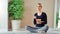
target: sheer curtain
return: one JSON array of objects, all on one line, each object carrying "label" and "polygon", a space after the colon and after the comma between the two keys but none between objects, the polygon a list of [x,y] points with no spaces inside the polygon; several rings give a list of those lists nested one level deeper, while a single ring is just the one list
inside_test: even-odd
[{"label": "sheer curtain", "polygon": [[8,5],[6,4],[8,4],[7,0],[0,0],[0,32],[7,32],[8,31],[7,27],[8,23],[7,25],[8,21],[8,13],[7,9]]},{"label": "sheer curtain", "polygon": [[60,28],[60,4],[59,6],[59,17],[58,24],[58,28]]}]

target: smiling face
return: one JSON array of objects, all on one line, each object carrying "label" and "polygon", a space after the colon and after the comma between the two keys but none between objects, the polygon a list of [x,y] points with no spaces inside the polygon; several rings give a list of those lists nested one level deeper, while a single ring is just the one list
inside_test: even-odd
[{"label": "smiling face", "polygon": [[42,9],[42,4],[40,3],[38,3],[37,8],[38,11],[41,11]]}]

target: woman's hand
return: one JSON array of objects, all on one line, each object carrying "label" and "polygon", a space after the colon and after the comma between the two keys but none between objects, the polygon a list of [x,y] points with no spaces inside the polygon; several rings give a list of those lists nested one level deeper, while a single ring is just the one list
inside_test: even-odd
[{"label": "woman's hand", "polygon": [[36,19],[37,24],[41,24],[42,23],[41,19]]},{"label": "woman's hand", "polygon": [[36,16],[34,16],[34,19],[36,19]]}]

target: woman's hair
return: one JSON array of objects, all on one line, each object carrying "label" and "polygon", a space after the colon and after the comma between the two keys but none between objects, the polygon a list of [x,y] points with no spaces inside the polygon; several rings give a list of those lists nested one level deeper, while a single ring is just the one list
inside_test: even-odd
[{"label": "woman's hair", "polygon": [[42,8],[42,4],[40,3],[37,4]]}]

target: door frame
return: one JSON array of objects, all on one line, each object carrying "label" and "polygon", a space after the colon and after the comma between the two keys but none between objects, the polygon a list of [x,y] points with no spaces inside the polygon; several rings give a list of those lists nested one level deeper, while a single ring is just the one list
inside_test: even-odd
[{"label": "door frame", "polygon": [[54,29],[58,29],[56,27],[56,18],[57,6],[57,0],[55,0],[54,9]]}]

